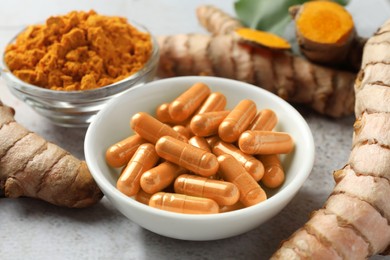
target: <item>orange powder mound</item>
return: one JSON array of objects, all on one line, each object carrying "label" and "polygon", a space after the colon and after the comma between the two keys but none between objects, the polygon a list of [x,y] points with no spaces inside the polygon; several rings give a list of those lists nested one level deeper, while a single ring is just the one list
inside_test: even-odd
[{"label": "orange powder mound", "polygon": [[93,89],[108,85],[121,80],[139,71],[149,59],[152,51],[152,44],[151,37],[148,33],[142,32],[128,23],[126,19],[121,17],[112,17],[100,15],[93,11],[86,12],[80,11],[74,11],[62,16],[54,16],[47,19],[44,25],[31,25],[16,38],[15,42],[7,46],[5,53],[5,62],[14,75],[26,82],[46,89],[72,91]]}]

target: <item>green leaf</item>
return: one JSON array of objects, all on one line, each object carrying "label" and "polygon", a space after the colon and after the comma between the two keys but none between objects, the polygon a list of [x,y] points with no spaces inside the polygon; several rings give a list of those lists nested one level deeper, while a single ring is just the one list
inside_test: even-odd
[{"label": "green leaf", "polygon": [[[237,0],[234,5],[237,16],[245,26],[256,29],[271,32],[282,36],[284,32],[285,28],[291,20],[288,10],[290,6],[295,5],[302,4],[309,0],[241,0]],[[350,1],[348,0],[334,0],[340,4],[345,5]]]}]

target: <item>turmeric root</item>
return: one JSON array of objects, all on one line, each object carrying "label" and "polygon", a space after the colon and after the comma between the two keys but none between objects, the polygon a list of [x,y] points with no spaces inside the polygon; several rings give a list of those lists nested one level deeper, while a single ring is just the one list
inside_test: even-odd
[{"label": "turmeric root", "polygon": [[303,4],[290,7],[289,11],[295,22],[297,39],[302,53],[310,60],[317,63],[334,66],[343,66],[351,69],[355,71],[359,70],[362,55],[363,47],[366,40],[357,36],[353,19],[349,12],[342,6],[337,3],[330,1],[311,1]]},{"label": "turmeric root", "polygon": [[160,49],[159,77],[167,77],[185,75],[210,75],[234,79],[254,84],[264,88],[276,94],[290,102],[306,104],[321,114],[337,117],[353,114],[354,99],[353,83],[356,76],[354,73],[331,69],[312,64],[305,59],[285,51],[277,51],[269,48],[253,47],[241,44],[233,34],[217,35],[212,36],[199,34],[182,34],[170,36],[163,36],[158,38]]},{"label": "turmeric root", "polygon": [[29,131],[23,127],[14,120],[14,110],[4,105],[0,102],[0,195],[11,198],[24,197],[28,197],[37,198],[59,206],[75,208],[80,208],[90,206],[99,201],[103,195],[93,179],[84,161],[80,161],[70,154],[56,145],[48,142],[36,134]]},{"label": "turmeric root", "polygon": [[236,29],[244,27],[239,20],[232,17],[221,10],[211,5],[202,5],[197,8],[196,13],[198,19],[201,25],[212,34],[226,34],[233,33]]},{"label": "turmeric root", "polygon": [[356,74],[327,68],[313,64],[305,59],[286,51],[280,51],[286,47],[269,39],[265,40],[267,44],[253,46],[252,44],[242,44],[242,38],[236,33],[245,28],[239,21],[213,6],[207,5],[198,6],[196,11],[199,22],[213,35],[194,34],[167,36],[159,37],[160,53],[160,61],[158,73],[160,77],[168,77],[184,75],[206,75],[224,77],[244,81],[264,88],[276,94],[290,102],[306,104],[321,114],[337,117],[353,114],[354,101],[353,84]]},{"label": "turmeric root", "polygon": [[299,259],[303,258],[328,259],[365,259],[376,254],[385,254],[389,252],[390,244],[390,205],[388,201],[390,194],[390,132],[390,77],[390,58],[387,51],[390,38],[390,19],[367,42],[364,49],[361,68],[355,84],[356,100],[355,112],[356,118],[353,137],[352,150],[347,163],[343,169],[334,172],[336,186],[322,209],[315,212],[307,223],[282,244],[280,249],[275,253],[272,259]]}]

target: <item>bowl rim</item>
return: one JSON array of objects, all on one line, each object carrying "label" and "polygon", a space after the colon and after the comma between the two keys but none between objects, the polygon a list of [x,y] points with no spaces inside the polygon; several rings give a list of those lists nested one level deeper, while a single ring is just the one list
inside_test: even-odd
[{"label": "bowl rim", "polygon": [[[61,95],[62,98],[71,100],[76,98],[78,99],[93,96],[106,96],[115,94],[127,89],[127,82],[132,81],[135,83],[140,80],[157,66],[159,59],[159,46],[156,38],[147,27],[132,20],[126,18],[129,24],[137,29],[141,30],[149,35],[152,42],[152,51],[148,60],[140,70],[121,80],[99,88],[84,90],[77,90],[69,91],[48,89],[31,84],[24,81],[15,76],[10,70],[5,60],[5,49],[1,53],[0,76],[7,80],[15,83],[12,87],[19,91],[35,96],[44,97],[50,99],[58,99],[52,96]],[[5,48],[15,41],[19,34],[25,31],[27,27],[25,27],[10,39]]]},{"label": "bowl rim", "polygon": [[[140,210],[157,216],[183,220],[191,220],[204,221],[212,219],[219,219],[228,218],[243,214],[253,215],[273,207],[281,203],[288,198],[292,199],[301,188],[311,172],[314,165],[315,151],[314,139],[310,128],[305,120],[299,112],[291,105],[286,101],[266,90],[248,83],[230,79],[210,76],[183,76],[173,78],[159,79],[131,89],[124,95],[122,95],[109,101],[106,107],[99,112],[89,126],[86,133],[84,144],[84,151],[87,164],[93,177],[104,193],[108,193],[108,200],[113,196],[123,203],[128,204]],[[123,194],[106,180],[97,165],[89,164],[94,156],[89,147],[101,118],[107,109],[110,110],[119,99],[126,99],[129,94],[135,91],[142,91],[143,88],[150,88],[164,82],[179,82],[188,80],[197,81],[217,82],[222,85],[225,82],[233,82],[251,88],[255,88],[268,98],[275,100],[280,103],[283,107],[287,107],[292,116],[300,122],[301,130],[303,130],[307,139],[306,149],[308,149],[308,153],[305,158],[306,163],[300,169],[301,174],[299,174],[287,185],[281,190],[266,200],[256,205],[237,210],[215,214],[186,214],[171,212],[153,208]]]}]

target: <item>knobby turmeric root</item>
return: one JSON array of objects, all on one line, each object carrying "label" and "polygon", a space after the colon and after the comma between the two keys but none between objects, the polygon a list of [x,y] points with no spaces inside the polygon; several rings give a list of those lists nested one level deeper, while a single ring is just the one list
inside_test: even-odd
[{"label": "knobby turmeric root", "polygon": [[240,21],[227,14],[218,8],[211,5],[202,5],[197,8],[196,13],[198,20],[203,27],[208,31],[213,34],[235,34],[244,42],[252,44],[257,44],[261,46],[279,50],[282,49],[291,49],[291,46],[289,42],[283,38],[279,36],[269,32],[261,31],[245,27]]},{"label": "knobby turmeric root", "polygon": [[196,13],[198,20],[202,26],[212,34],[226,34],[233,33],[237,29],[244,27],[240,21],[232,17],[221,10],[211,5],[201,5],[196,9]]},{"label": "knobby turmeric root", "polygon": [[321,210],[315,211],[308,222],[288,239],[274,255],[272,259],[365,259],[376,254],[385,254],[389,252],[390,244],[390,205],[388,201],[390,194],[390,79],[390,56],[388,51],[390,39],[390,19],[378,31],[374,36],[370,38],[364,48],[361,69],[355,84],[356,100],[355,112],[356,116],[351,153],[346,166],[342,169],[334,172],[336,186]]},{"label": "knobby turmeric root", "polygon": [[353,19],[350,13],[344,7],[337,3],[330,1],[311,1],[303,4],[290,7],[289,11],[295,22],[296,34],[301,52],[310,60],[321,64],[348,68],[357,72],[360,67],[363,47],[367,39],[359,37],[356,32]]},{"label": "knobby turmeric root", "polygon": [[250,83],[259,86],[276,94],[290,102],[305,104],[322,114],[337,117],[353,114],[354,98],[353,82],[357,74],[315,65],[305,59],[285,51],[278,51],[270,48],[254,47],[243,44],[232,34],[218,35],[213,36],[200,34],[179,34],[181,35],[163,36],[158,38],[160,49],[160,61],[158,73],[162,77],[167,77],[187,75],[205,75],[216,76],[234,79]]},{"label": "knobby turmeric root", "polygon": [[240,22],[214,6],[208,5],[202,5],[196,9],[198,21],[213,35],[194,34],[166,36],[159,37],[160,53],[160,61],[158,73],[160,77],[168,77],[186,75],[206,75],[224,77],[244,81],[264,88],[276,94],[290,102],[305,104],[311,107],[319,113],[333,117],[339,117],[353,113],[354,98],[353,85],[356,74],[349,72],[327,68],[313,64],[305,59],[283,50],[285,44],[280,44],[279,39],[273,43],[272,39],[266,39],[267,44],[255,46],[251,44],[242,44],[242,38],[236,33],[244,28]]},{"label": "knobby turmeric root", "polygon": [[99,201],[103,195],[93,179],[84,161],[80,161],[70,154],[56,145],[48,142],[36,134],[29,131],[23,127],[14,120],[14,110],[4,105],[0,102],[0,195],[11,198],[24,197],[30,197],[40,199],[59,206],[75,208],[80,208],[90,206]]}]

